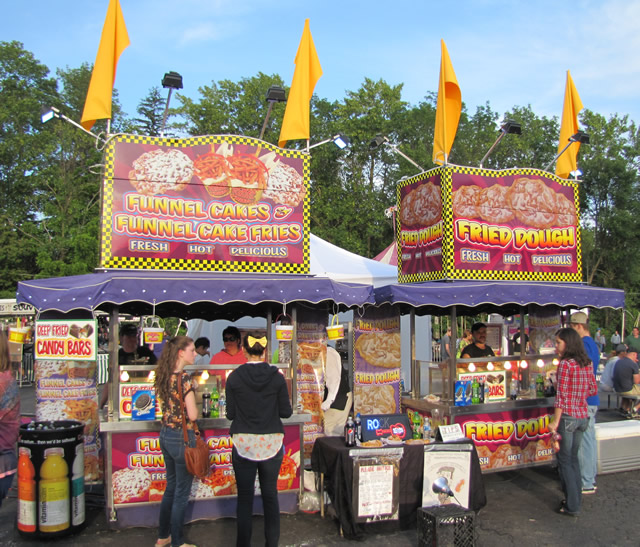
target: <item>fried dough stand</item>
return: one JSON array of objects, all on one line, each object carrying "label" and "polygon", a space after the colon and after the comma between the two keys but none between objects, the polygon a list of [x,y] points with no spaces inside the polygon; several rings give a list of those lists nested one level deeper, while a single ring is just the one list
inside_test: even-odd
[{"label": "fried dough stand", "polygon": [[[498,171],[449,165],[422,173],[398,184],[398,212],[396,221],[398,248],[398,283],[375,289],[378,308],[410,314],[412,345],[415,338],[415,314],[448,315],[452,326],[457,327],[457,317],[493,313],[506,317],[519,315],[520,340],[525,340],[525,315],[528,315],[532,353],[509,355],[499,327],[495,330],[496,356],[476,359],[456,359],[454,333],[450,359],[437,363],[411,359],[411,396],[403,398],[402,405],[411,415],[417,411],[423,420],[427,417],[435,424],[459,423],[465,435],[475,442],[483,473],[549,463],[554,457],[550,444],[549,420],[553,413],[553,397],[539,397],[529,388],[536,375],[543,374],[548,381],[556,375],[553,349],[554,333],[563,325],[563,314],[574,308],[623,308],[624,291],[582,285],[582,273],[577,183],[537,169],[514,169]],[[442,390],[424,397],[420,391],[421,375],[435,371],[442,378]],[[469,381],[475,377],[488,385],[484,404],[469,404]]]},{"label": "fried dough stand", "polygon": [[[106,503],[109,521],[113,527],[156,526],[164,485],[164,468],[158,438],[161,425],[152,387],[153,366],[141,364],[118,365],[118,327],[120,315],[161,318],[237,319],[246,316],[265,318],[264,328],[270,337],[272,324],[284,308],[293,320],[292,345],[303,339],[319,346],[329,314],[374,303],[372,285],[336,281],[324,276],[309,276],[308,153],[279,149],[265,142],[245,137],[216,136],[182,140],[123,135],[114,137],[106,147],[102,210],[101,269],[93,274],[19,283],[17,301],[33,305],[42,320],[91,319],[97,310],[109,314],[109,411],[100,417]],[[203,481],[194,480],[186,521],[235,515],[235,482],[231,465],[230,423],[224,418],[205,418],[198,422],[211,451],[212,475]],[[285,422],[285,457],[279,483],[280,508],[285,512],[296,511],[302,484],[301,467],[304,450],[311,450],[321,398],[308,408],[299,397],[298,352],[291,351],[290,364],[283,372],[290,381],[294,415]],[[189,367],[196,373],[233,369],[233,365]],[[143,377],[135,390],[124,382],[129,375]],[[139,390],[146,391],[143,401],[152,403],[143,408],[134,401]],[[146,420],[131,420],[135,410],[146,410]],[[318,351],[305,357],[313,370]]]}]

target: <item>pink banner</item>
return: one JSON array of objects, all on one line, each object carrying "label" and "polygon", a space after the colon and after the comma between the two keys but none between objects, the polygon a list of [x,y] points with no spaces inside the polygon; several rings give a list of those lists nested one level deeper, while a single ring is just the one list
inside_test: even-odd
[{"label": "pink banner", "polygon": [[[112,481],[115,504],[160,502],[166,486],[166,475],[163,456],[160,448],[159,433],[155,432],[143,433],[113,433],[112,466]],[[210,450],[211,474],[205,479],[194,478],[190,499],[210,499],[237,494],[237,488],[232,466],[232,440],[227,429],[202,430],[202,435]],[[278,490],[294,490],[300,487],[300,450],[299,427],[295,425],[285,426],[284,449],[285,453],[278,480]]]},{"label": "pink banner", "polygon": [[262,141],[245,137],[217,136],[180,140],[124,135],[116,138],[107,160],[104,184],[101,263],[103,267],[307,273],[308,269],[308,223],[305,207],[308,202],[308,155],[298,151],[282,150]]},{"label": "pink banner", "polygon": [[476,447],[483,472],[489,470],[494,471],[530,465],[534,463],[553,461],[554,454],[551,444],[551,435],[548,425],[553,412],[553,408],[529,408],[486,414],[464,415],[455,417],[455,423],[460,424],[466,437],[472,439]]}]

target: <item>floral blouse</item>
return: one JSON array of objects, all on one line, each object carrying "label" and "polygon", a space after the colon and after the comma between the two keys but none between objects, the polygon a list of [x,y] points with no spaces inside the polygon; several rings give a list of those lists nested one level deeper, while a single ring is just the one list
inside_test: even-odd
[{"label": "floral blouse", "polygon": [[[178,373],[173,373],[170,380],[169,397],[169,401],[162,401],[162,424],[167,427],[178,429],[182,429],[182,411],[180,399],[178,391]],[[193,391],[189,374],[182,371],[182,396],[183,400],[189,392]],[[193,422],[190,421],[188,415],[185,414],[187,429],[193,429]]]}]

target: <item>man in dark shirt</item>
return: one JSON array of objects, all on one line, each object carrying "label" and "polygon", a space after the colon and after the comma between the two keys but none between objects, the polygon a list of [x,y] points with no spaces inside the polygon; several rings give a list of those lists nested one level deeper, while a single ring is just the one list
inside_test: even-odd
[{"label": "man in dark shirt", "polygon": [[495,356],[494,352],[490,346],[486,344],[487,328],[484,323],[475,323],[472,327],[471,331],[473,339],[473,343],[465,347],[462,351],[462,359],[472,358],[476,358],[488,356]]},{"label": "man in dark shirt", "polygon": [[138,331],[137,326],[131,323],[127,323],[122,326],[120,330],[120,342],[121,346],[118,353],[118,361],[120,365],[136,363],[141,364],[143,359],[147,359],[144,364],[156,365],[157,358],[153,352],[147,346],[143,345],[138,346]]},{"label": "man in dark shirt", "polygon": [[[614,390],[622,395],[627,395],[636,397],[640,397],[640,370],[637,363],[638,353],[636,349],[630,347],[627,352],[627,356],[619,358],[616,364],[613,375]],[[627,404],[623,399],[623,410],[632,409],[636,414],[640,408],[640,403],[634,409],[630,400]]]}]

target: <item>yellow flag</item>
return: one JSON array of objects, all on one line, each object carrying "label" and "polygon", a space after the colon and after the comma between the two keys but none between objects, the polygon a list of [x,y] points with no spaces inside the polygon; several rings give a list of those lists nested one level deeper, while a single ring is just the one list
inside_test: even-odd
[{"label": "yellow flag", "polygon": [[[578,122],[577,117],[579,112],[583,109],[583,105],[574,84],[569,71],[567,71],[567,77],[558,149],[558,155],[566,147],[569,142],[569,138],[575,134],[578,130]],[[556,175],[565,179],[569,178],[571,172],[577,170],[577,155],[581,144],[576,142],[571,144],[557,160],[556,167]]]},{"label": "yellow flag", "polygon": [[441,40],[441,61],[437,102],[433,150],[433,162],[443,164],[447,161],[456,134],[461,111],[461,94],[455,74],[444,40]]},{"label": "yellow flag", "polygon": [[122,52],[130,43],[119,0],[110,0],[99,46],[89,86],[81,121],[81,125],[88,130],[92,128],[96,120],[100,119],[111,118],[113,85],[115,80],[117,63]]},{"label": "yellow flag", "polygon": [[316,83],[322,75],[322,70],[309,28],[309,19],[306,19],[302,36],[295,60],[295,68],[278,143],[283,148],[288,140],[297,139],[309,139],[310,133],[310,102]]}]

